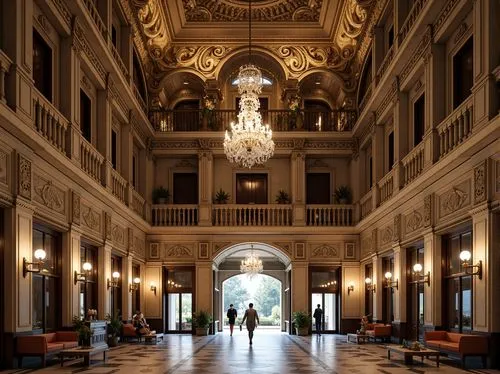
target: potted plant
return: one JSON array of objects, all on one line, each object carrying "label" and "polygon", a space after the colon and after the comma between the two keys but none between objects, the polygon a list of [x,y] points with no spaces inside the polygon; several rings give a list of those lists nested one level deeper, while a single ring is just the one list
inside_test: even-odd
[{"label": "potted plant", "polygon": [[230,194],[226,192],[221,188],[220,189],[220,190],[216,192],[214,201],[218,204],[226,204],[230,197]]},{"label": "potted plant", "polygon": [[159,186],[153,190],[152,199],[153,197],[153,203],[156,204],[165,204],[167,203],[170,196],[169,190],[164,188],[163,186]]},{"label": "potted plant", "polygon": [[113,347],[117,346],[118,342],[118,335],[121,333],[123,324],[121,320],[121,316],[117,312],[114,316],[108,313],[105,317],[108,323],[107,327],[108,337],[108,346]]},{"label": "potted plant", "polygon": [[352,193],[350,187],[343,185],[345,186],[340,186],[335,190],[334,195],[334,199],[336,203],[341,204],[350,204],[352,201]]},{"label": "potted plant", "polygon": [[275,202],[279,204],[290,204],[291,200],[289,194],[285,191],[282,189],[281,188],[278,192],[278,193],[275,198]]},{"label": "potted plant", "polygon": [[295,325],[297,335],[302,336],[307,336],[309,333],[309,327],[311,324],[311,320],[312,322],[311,316],[307,313],[303,311],[298,311],[293,313],[293,322]]},{"label": "potted plant", "polygon": [[85,321],[76,316],[73,316],[72,323],[73,323],[73,327],[77,333],[78,335],[78,344],[83,348],[90,348],[92,344],[91,343],[91,338],[93,334],[93,330],[88,326],[87,326]]},{"label": "potted plant", "polygon": [[196,335],[199,336],[207,336],[208,334],[209,329],[210,325],[212,322],[212,315],[208,312],[204,310],[201,310],[196,313],[193,314],[193,323],[196,328]]}]

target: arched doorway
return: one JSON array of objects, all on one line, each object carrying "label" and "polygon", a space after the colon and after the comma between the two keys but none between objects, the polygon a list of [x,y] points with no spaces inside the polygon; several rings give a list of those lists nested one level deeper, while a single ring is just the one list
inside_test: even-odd
[{"label": "arched doorway", "polygon": [[[237,302],[231,302],[240,309],[238,315],[243,317],[243,313],[249,302],[253,302],[257,310],[261,309],[260,316],[265,317],[261,323],[273,326],[273,320],[278,331],[289,331],[291,315],[290,307],[291,303],[291,274],[292,270],[290,257],[283,249],[266,243],[246,242],[233,245],[224,249],[213,260],[214,293],[213,298],[213,307],[215,319],[219,321],[218,326],[218,331],[222,331],[226,321],[226,310],[230,303],[224,296],[224,286],[229,284],[224,282],[236,282],[235,279],[239,279],[239,288],[247,291],[248,295],[236,298]],[[252,279],[241,273],[240,268],[241,262],[251,251],[261,259],[263,263],[262,277],[256,276]],[[254,296],[257,289],[263,290],[268,286],[262,282],[269,283],[278,282],[279,292],[279,313],[274,307],[274,318],[273,311],[274,305],[267,305],[263,295]],[[277,315],[280,320],[276,325]]]}]

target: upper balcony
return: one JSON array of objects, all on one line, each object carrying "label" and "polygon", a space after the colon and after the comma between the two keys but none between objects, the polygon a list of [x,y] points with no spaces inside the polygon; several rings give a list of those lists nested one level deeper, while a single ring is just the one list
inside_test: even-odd
[{"label": "upper balcony", "polygon": [[[306,110],[296,111],[275,109],[277,110],[260,110],[264,124],[269,124],[273,131],[304,131],[337,132],[346,132],[351,131],[356,121],[357,117],[356,111],[352,110],[334,110],[328,111]],[[173,110],[162,109],[150,111],[149,119],[157,132],[214,131],[222,131],[229,127],[231,122],[237,122],[237,110],[213,110],[209,111],[205,109],[193,110]]]}]

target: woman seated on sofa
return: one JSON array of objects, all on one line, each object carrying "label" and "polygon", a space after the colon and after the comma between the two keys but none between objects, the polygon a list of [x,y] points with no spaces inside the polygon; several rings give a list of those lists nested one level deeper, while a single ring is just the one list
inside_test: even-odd
[{"label": "woman seated on sofa", "polygon": [[149,327],[143,314],[139,311],[137,311],[137,312],[133,317],[133,323],[136,328],[137,333],[143,335],[148,335],[154,333],[154,331],[152,332]]}]

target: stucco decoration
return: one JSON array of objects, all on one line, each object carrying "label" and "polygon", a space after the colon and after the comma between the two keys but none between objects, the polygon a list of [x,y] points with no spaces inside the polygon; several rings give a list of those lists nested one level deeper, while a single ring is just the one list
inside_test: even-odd
[{"label": "stucco decoration", "polygon": [[74,191],[72,193],[72,222],[78,225],[80,225],[81,213],[81,198],[79,194]]},{"label": "stucco decoration", "polygon": [[136,236],[135,238],[134,236],[134,252],[138,255],[142,257],[146,256],[145,255],[145,240],[140,238]]},{"label": "stucco decoration", "polygon": [[500,161],[496,161],[496,192],[499,193],[500,193]]},{"label": "stucco decoration", "polygon": [[372,239],[372,237],[370,236],[366,236],[361,238],[361,251],[363,255],[371,252],[372,244],[371,245]]},{"label": "stucco decoration", "polygon": [[105,239],[107,240],[111,240],[112,238],[112,231],[111,214],[107,212],[105,212]]},{"label": "stucco decoration", "polygon": [[34,200],[42,204],[52,210],[59,213],[64,214],[66,209],[65,205],[65,195],[64,191],[54,185],[51,181],[47,180],[36,174],[34,174],[33,179],[34,189],[34,193],[33,200]]},{"label": "stucco decoration", "polygon": [[453,186],[452,188],[441,195],[439,200],[440,202],[439,206],[440,210],[440,217],[443,217],[457,211],[462,208],[470,204],[470,187],[468,180],[457,186]]},{"label": "stucco decoration", "polygon": [[117,224],[113,224],[111,230],[111,237],[114,243],[118,245],[125,246],[125,229]]},{"label": "stucco decoration", "polygon": [[292,254],[292,243],[290,242],[275,242],[271,244],[281,249],[289,255],[291,256]]},{"label": "stucco decoration", "polygon": [[212,248],[212,256],[215,256],[221,251],[229,246],[230,246],[231,242],[214,242]]},{"label": "stucco decoration", "polygon": [[405,217],[405,233],[408,234],[414,232],[423,227],[424,220],[422,215],[419,211],[415,210],[409,214]]},{"label": "stucco decoration", "polygon": [[209,259],[209,243],[199,243],[198,252],[198,258],[201,259]]},{"label": "stucco decoration", "polygon": [[312,258],[338,258],[338,254],[339,250],[338,245],[334,245],[322,244],[312,250],[311,255]]},{"label": "stucco decoration", "polygon": [[30,200],[31,198],[32,176],[32,172],[31,161],[24,157],[23,155],[19,154],[18,157],[18,185],[17,191],[19,195],[25,198]]},{"label": "stucco decoration", "polygon": [[193,253],[191,249],[185,246],[181,245],[174,245],[166,250],[166,257],[175,257],[177,258],[192,257]]},{"label": "stucco decoration", "polygon": [[83,225],[95,231],[99,231],[101,226],[101,215],[90,207],[88,207],[83,204],[82,205],[82,211]]},{"label": "stucco decoration", "polygon": [[387,226],[383,229],[382,229],[380,238],[381,244],[382,245],[388,244],[388,243],[392,242],[394,232],[392,224],[391,226]]},{"label": "stucco decoration", "polygon": [[149,258],[152,259],[159,259],[160,255],[160,243],[150,243],[149,248]]},{"label": "stucco decoration", "polygon": [[356,244],[352,242],[347,242],[345,243],[345,247],[344,258],[347,259],[355,259],[356,257]]},{"label": "stucco decoration", "polygon": [[424,227],[428,227],[432,225],[433,204],[433,194],[431,194],[424,197],[424,206],[423,225]]},{"label": "stucco decoration", "polygon": [[486,162],[484,162],[474,168],[474,205],[486,201],[486,175],[487,171],[486,166]]},{"label": "stucco decoration", "polygon": [[398,242],[401,238],[401,216],[402,215],[398,214],[394,216],[393,231],[393,242]]},{"label": "stucco decoration", "polygon": [[[265,22],[290,22],[294,21],[309,22],[318,22],[323,0],[277,0],[257,1],[253,0],[254,7],[251,15],[252,21]],[[247,22],[249,18],[248,6],[245,1],[231,0],[222,0],[218,1],[208,0],[183,0],[185,16],[188,22]]]},{"label": "stucco decoration", "polygon": [[305,247],[305,243],[295,243],[295,259],[304,259],[306,258]]},{"label": "stucco decoration", "polygon": [[1,150],[0,151],[0,183],[7,184],[7,153],[6,153]]},{"label": "stucco decoration", "polygon": [[373,229],[371,233],[371,251],[373,252],[377,251],[377,245],[378,241],[377,240],[378,236],[378,232],[377,229]]}]

